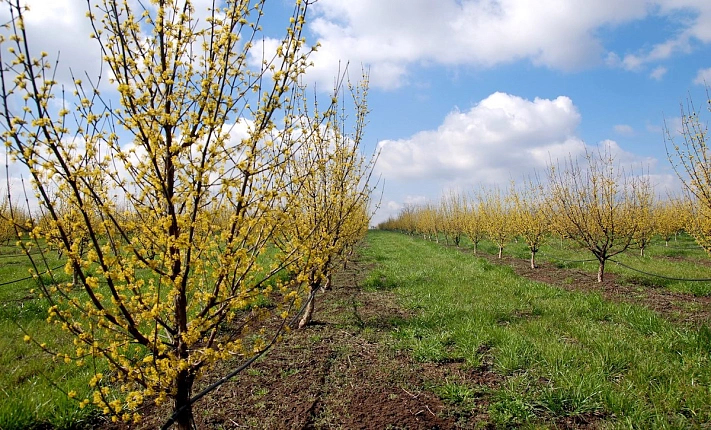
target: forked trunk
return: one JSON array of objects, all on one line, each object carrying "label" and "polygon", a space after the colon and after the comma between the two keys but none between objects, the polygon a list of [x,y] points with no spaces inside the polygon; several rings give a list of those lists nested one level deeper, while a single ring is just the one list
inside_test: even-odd
[{"label": "forked trunk", "polygon": [[325,279],[325,283],[323,286],[323,290],[326,291],[330,291],[332,288],[332,284],[331,280],[332,276],[330,271],[326,274]]}]

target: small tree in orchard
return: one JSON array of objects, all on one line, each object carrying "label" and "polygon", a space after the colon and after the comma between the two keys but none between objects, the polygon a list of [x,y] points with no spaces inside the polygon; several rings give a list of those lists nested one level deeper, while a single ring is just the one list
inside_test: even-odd
[{"label": "small tree in orchard", "polygon": [[[346,258],[352,248],[366,233],[369,221],[368,210],[370,190],[368,181],[372,166],[359,151],[363,136],[367,113],[367,76],[363,76],[361,83],[357,88],[349,85],[355,104],[355,122],[352,133],[346,129],[347,117],[345,105],[338,111],[339,106],[334,103],[323,114],[316,109],[313,114],[300,116],[301,125],[294,131],[296,140],[304,140],[303,144],[288,162],[293,179],[289,181],[292,195],[297,196],[298,204],[287,209],[290,215],[290,223],[282,229],[283,237],[276,245],[288,253],[295,247],[302,247],[302,258],[292,263],[288,269],[307,286],[306,306],[297,327],[302,328],[311,322],[315,307],[316,293],[321,289],[330,289],[332,273],[339,259]],[[337,102],[339,88],[335,89],[332,101]]]},{"label": "small tree in orchard", "polygon": [[479,198],[470,196],[465,199],[465,210],[463,220],[463,226],[464,232],[473,245],[474,254],[477,254],[478,243],[486,237],[484,202]]},{"label": "small tree in orchard", "polygon": [[549,211],[557,217],[556,225],[566,236],[571,238],[590,251],[599,262],[597,281],[602,282],[604,278],[605,265],[608,259],[626,250],[632,242],[639,229],[639,222],[637,216],[646,200],[642,198],[651,192],[651,186],[647,178],[627,176],[623,170],[615,161],[608,148],[587,154],[583,163],[570,158],[561,166],[550,166],[548,177],[550,190]]},{"label": "small tree in orchard", "polygon": [[[687,201],[691,211],[687,230],[707,252],[711,253],[711,148],[709,148],[707,125],[701,120],[693,104],[689,101],[688,108],[682,108],[681,130],[677,130],[680,137],[667,127],[665,131],[668,155],[671,162],[689,194]],[[711,99],[709,99],[707,109],[711,112]]]},{"label": "small tree in orchard", "polygon": [[639,205],[635,216],[638,227],[634,236],[634,243],[640,250],[640,256],[644,258],[645,251],[656,231],[656,225],[658,221],[655,202],[652,187],[645,188],[639,191]]},{"label": "small tree in orchard", "polygon": [[522,237],[531,252],[530,265],[532,269],[536,268],[535,256],[550,230],[550,221],[551,215],[548,211],[548,206],[545,200],[545,194],[543,186],[530,180],[526,180],[522,187],[512,187],[511,194],[513,202],[512,216],[513,230]]},{"label": "small tree in orchard", "polygon": [[[26,34],[23,14],[28,13],[19,0],[2,0],[11,17],[2,37],[0,86],[3,139],[12,156],[29,170],[46,224],[34,228],[29,236],[40,244],[53,239],[67,258],[65,273],[76,275],[76,282],[68,281],[66,275],[49,271],[52,282],[37,278],[50,304],[49,319],[75,335],[76,355],[62,357],[81,366],[103,359],[111,372],[95,374],[91,382],[96,392],[81,404],[94,403],[106,413],[129,421],[140,418],[132,412],[145,401],[171,402],[175,420],[181,430],[193,426],[192,404],[201,394],[192,396],[195,379],[218,361],[234,356],[246,363],[266,350],[295,308],[299,284],[276,282],[275,273],[303,257],[304,248],[295,242],[279,261],[264,258],[283,225],[292,221],[284,208],[298,205],[286,182],[302,180],[289,175],[286,162],[303,142],[282,137],[299,124],[295,85],[307,66],[308,53],[301,35],[309,2],[297,0],[285,35],[275,53],[256,54],[265,63],[252,69],[246,63],[259,35],[263,1],[226,0],[213,3],[206,20],[198,22],[191,0],[169,0],[142,2],[89,1],[89,17],[119,101],[99,92],[99,81],[76,80],[72,91],[58,85],[50,56],[27,51],[33,36]],[[218,225],[212,220],[215,207],[226,214]],[[39,258],[34,260],[37,273],[45,270]],[[79,243],[85,237],[87,247],[82,254]],[[61,209],[54,197],[55,190],[62,198]]]},{"label": "small tree in orchard", "polygon": [[440,222],[437,207],[430,203],[420,206],[415,213],[415,226],[417,233],[421,234],[425,240],[433,240],[439,244],[439,234],[440,228],[437,224]]},{"label": "small tree in orchard", "polygon": [[[394,225],[391,229],[397,229],[401,230],[410,235],[416,234],[416,223],[415,221],[416,217],[417,207],[408,203],[399,213],[396,219],[392,220]],[[383,224],[383,229],[391,228]]]},{"label": "small tree in orchard", "polygon": [[684,209],[682,200],[677,198],[669,198],[662,201],[658,201],[655,205],[654,213],[656,221],[654,225],[655,229],[655,233],[659,235],[665,242],[665,246],[669,247],[669,241],[685,228],[688,215],[688,211]]},{"label": "small tree in orchard", "polygon": [[459,247],[464,233],[464,222],[465,206],[463,198],[452,190],[442,197],[440,205],[440,218],[443,225],[442,229],[449,241],[450,236],[455,246]]},{"label": "small tree in orchard", "polygon": [[9,245],[11,241],[17,237],[16,229],[28,229],[28,225],[29,217],[26,213],[27,212],[11,206],[7,193],[0,200],[0,245]]},{"label": "small tree in orchard", "polygon": [[505,245],[510,241],[514,233],[511,215],[511,201],[508,195],[498,187],[494,187],[488,190],[481,190],[478,197],[482,204],[484,227],[488,238],[498,246],[498,258],[502,258]]}]

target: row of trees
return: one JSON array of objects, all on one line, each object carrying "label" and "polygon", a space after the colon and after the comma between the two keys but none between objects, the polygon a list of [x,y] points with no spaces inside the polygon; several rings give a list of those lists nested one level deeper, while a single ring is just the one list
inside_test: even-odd
[{"label": "row of trees", "polygon": [[[368,226],[371,161],[361,155],[360,148],[367,112],[367,75],[354,87],[339,77],[324,110],[307,99],[301,81],[314,48],[308,48],[302,35],[309,2],[297,0],[285,34],[275,52],[259,52],[264,1],[227,0],[213,3],[206,20],[198,21],[191,0],[172,0],[144,3],[108,1],[88,2],[88,15],[114,93],[102,94],[102,77],[73,78],[73,92],[55,79],[57,70],[47,53],[33,55],[24,20],[27,9],[17,0],[1,1],[11,18],[0,37],[0,126],[5,144],[14,161],[27,167],[40,208],[3,207],[3,223],[12,225],[24,248],[33,264],[41,290],[50,304],[49,317],[75,336],[76,355],[62,357],[83,366],[102,360],[108,364],[109,374],[96,373],[90,384],[96,388],[92,398],[80,399],[82,406],[92,402],[109,415],[126,420],[140,419],[134,410],[148,401],[173,403],[173,420],[182,430],[193,426],[192,403],[205,393],[193,393],[194,380],[221,360],[237,357],[245,365],[268,349],[290,323],[307,324],[311,317],[315,294],[329,279],[335,264],[362,237]],[[49,243],[66,256],[65,274],[49,271],[45,251]],[[19,214],[31,212],[33,220],[19,222]],[[249,67],[249,58],[263,58],[261,65]]]},{"label": "row of trees", "polygon": [[561,165],[550,167],[546,180],[530,179],[505,189],[494,187],[463,194],[449,193],[438,203],[406,207],[398,216],[379,225],[383,229],[395,229],[437,240],[441,237],[457,245],[465,235],[473,245],[475,253],[480,240],[487,238],[498,246],[500,259],[504,248],[513,239],[525,241],[531,253],[531,269],[536,267],[536,254],[543,243],[552,233],[575,241],[581,246],[591,252],[599,264],[598,281],[604,280],[605,262],[632,246],[638,247],[642,255],[652,236],[659,233],[666,241],[683,228],[697,234],[688,202],[670,199],[655,201],[653,188],[647,176],[633,176],[626,173],[615,161],[611,153],[603,149],[598,152],[588,153],[584,160],[569,159]]}]

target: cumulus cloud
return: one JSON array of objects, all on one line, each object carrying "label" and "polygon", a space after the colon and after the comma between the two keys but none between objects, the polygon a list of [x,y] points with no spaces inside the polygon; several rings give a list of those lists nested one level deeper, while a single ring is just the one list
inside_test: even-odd
[{"label": "cumulus cloud", "polygon": [[580,121],[580,114],[570,98],[562,96],[552,100],[536,98],[532,101],[508,94],[496,92],[467,111],[455,110],[448,114],[438,129],[420,132],[407,139],[381,141],[379,145],[380,155],[378,169],[385,179],[413,179],[426,177],[441,180],[451,180],[465,179],[471,183],[508,181],[515,173],[544,167],[550,159],[570,153],[577,154],[584,150],[584,144],[574,133]]},{"label": "cumulus cloud", "polygon": [[[314,58],[317,67],[311,73],[317,79],[331,79],[339,60],[370,65],[373,85],[385,88],[394,88],[408,83],[408,74],[411,66],[419,64],[467,65],[477,67],[489,67],[524,60],[539,66],[567,71],[604,63],[638,71],[649,62],[665,60],[674,54],[692,49],[692,41],[711,43],[711,3],[706,0],[630,0],[623,2],[608,0],[591,1],[577,0],[562,2],[551,0],[532,2],[525,0],[443,0],[435,4],[426,0],[362,0],[357,2],[346,0],[333,0],[315,4],[315,16],[309,28],[324,46]],[[682,11],[693,17],[686,20],[672,20],[678,29],[673,37],[648,49],[621,56],[606,49],[598,35],[600,29],[645,19],[653,14],[669,18]],[[660,67],[651,74],[654,79],[660,79],[666,72]]]},{"label": "cumulus cloud", "polygon": [[[76,78],[86,79],[85,71],[94,80],[98,78],[101,72],[101,52],[98,43],[89,37],[93,32],[89,21],[85,16],[87,9],[86,2],[80,2],[73,0],[33,0],[30,5],[30,10],[24,13],[27,35],[27,39],[33,56],[39,56],[41,51],[47,52],[52,62],[58,58],[59,64],[56,77],[60,83],[72,83],[71,72],[73,72]],[[0,8],[0,18],[4,23],[10,19],[8,8],[4,6]],[[3,28],[2,33],[6,34],[8,30]]]},{"label": "cumulus cloud", "polygon": [[581,115],[571,99],[563,96],[552,99],[527,99],[497,91],[466,111],[455,109],[447,115],[437,129],[421,131],[405,139],[381,141],[378,146],[380,155],[376,169],[385,181],[386,204],[381,207],[375,222],[396,214],[414,195],[437,199],[444,189],[471,190],[480,184],[505,185],[512,181],[537,174],[543,174],[550,164],[565,163],[569,158],[579,159],[584,155],[593,151],[606,151],[631,171],[637,171],[642,167],[652,167],[657,161],[649,157],[640,157],[623,149],[615,140],[605,140],[591,146],[585,144],[576,132],[581,120]]}]

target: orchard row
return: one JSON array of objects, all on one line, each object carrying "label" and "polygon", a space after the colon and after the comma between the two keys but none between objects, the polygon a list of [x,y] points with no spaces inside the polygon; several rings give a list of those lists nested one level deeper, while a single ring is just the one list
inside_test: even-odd
[{"label": "orchard row", "polygon": [[530,179],[503,189],[498,187],[482,188],[469,193],[451,192],[443,196],[439,202],[405,207],[397,216],[379,224],[380,229],[397,230],[437,240],[442,235],[458,246],[462,237],[466,236],[475,248],[482,239],[487,238],[498,246],[501,259],[503,248],[515,238],[519,238],[527,244],[531,254],[530,266],[536,268],[536,254],[544,241],[553,234],[573,240],[590,252],[599,263],[598,281],[603,281],[606,261],[633,246],[643,254],[653,236],[658,235],[666,241],[683,229],[694,236],[702,247],[711,252],[711,232],[707,206],[692,194],[683,198],[655,198],[655,191],[648,176],[628,176],[607,150],[587,154],[584,160],[569,159],[561,165],[551,166],[545,179]]}]

